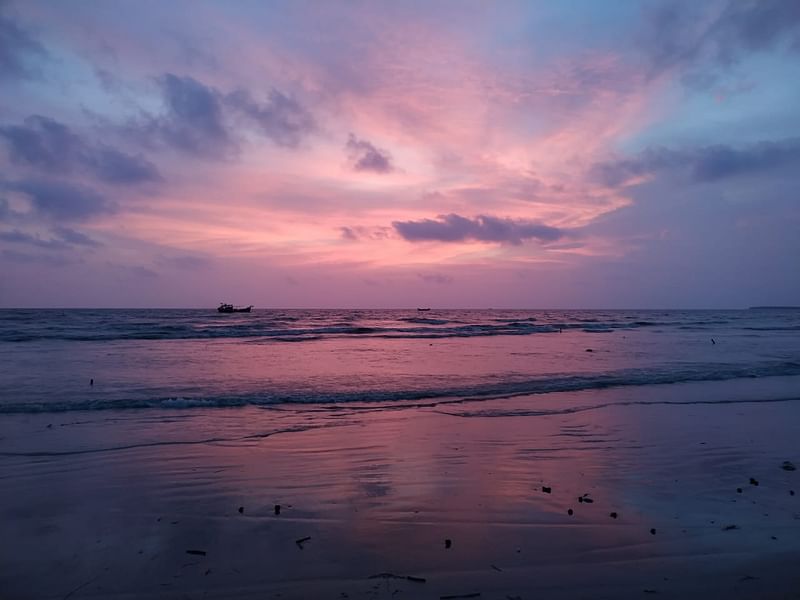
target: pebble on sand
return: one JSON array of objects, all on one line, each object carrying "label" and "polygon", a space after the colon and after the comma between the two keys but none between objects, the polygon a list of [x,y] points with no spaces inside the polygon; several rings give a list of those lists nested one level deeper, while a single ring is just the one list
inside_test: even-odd
[{"label": "pebble on sand", "polygon": [[759,484],[758,480],[755,480],[757,479],[751,477],[749,483],[754,486],[758,486]]},{"label": "pebble on sand", "polygon": [[568,512],[568,515],[572,516],[574,512],[572,508],[568,509],[567,514]]},{"label": "pebble on sand", "polygon": [[546,486],[542,486],[542,492],[550,494],[552,490],[551,487]]},{"label": "pebble on sand", "polygon": [[737,493],[741,493],[740,494],[743,492],[742,487],[741,489],[740,487],[736,489]]},{"label": "pebble on sand", "polygon": [[445,548],[447,549],[451,548],[452,544],[452,540],[450,539],[445,539]]},{"label": "pebble on sand", "polygon": [[618,516],[617,512],[611,512],[609,516],[612,518],[617,519],[618,517]]},{"label": "pebble on sand", "polygon": [[241,514],[245,513],[244,512],[244,508],[245,507],[241,506],[238,508],[238,512]]},{"label": "pebble on sand", "polygon": [[651,535],[655,535],[656,534],[656,530],[655,528],[651,528],[650,531]]}]

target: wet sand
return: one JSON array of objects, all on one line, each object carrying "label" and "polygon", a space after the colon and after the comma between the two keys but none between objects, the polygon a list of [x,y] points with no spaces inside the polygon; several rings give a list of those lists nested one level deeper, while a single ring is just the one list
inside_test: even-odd
[{"label": "wet sand", "polygon": [[781,468],[785,460],[800,466],[800,407],[795,378],[669,385],[466,402],[385,406],[355,404],[5,415],[0,425],[0,599],[54,598],[431,598],[475,594],[480,598],[800,598],[800,495],[800,473]]}]

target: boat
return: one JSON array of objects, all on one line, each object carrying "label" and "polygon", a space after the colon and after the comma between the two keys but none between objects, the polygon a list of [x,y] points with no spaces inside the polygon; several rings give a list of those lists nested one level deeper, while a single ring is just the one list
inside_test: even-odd
[{"label": "boat", "polygon": [[417,311],[422,312],[426,312],[432,310],[429,308],[417,308]]},{"label": "boat", "polygon": [[250,313],[254,305],[250,305],[245,307],[238,307],[231,304],[221,303],[217,309],[219,313]]}]

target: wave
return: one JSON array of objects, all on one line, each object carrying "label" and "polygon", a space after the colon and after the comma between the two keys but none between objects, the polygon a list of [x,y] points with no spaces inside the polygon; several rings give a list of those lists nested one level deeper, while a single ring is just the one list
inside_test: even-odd
[{"label": "wave", "polygon": [[630,369],[594,374],[548,376],[516,381],[479,383],[467,386],[457,385],[426,389],[343,391],[336,390],[309,392],[272,391],[216,396],[103,399],[68,402],[47,402],[9,403],[0,405],[0,413],[33,413],[122,409],[161,409],[216,408],[289,404],[390,403],[400,403],[426,400],[433,403],[471,401],[529,395],[631,386],[642,386],[707,381],[720,381],[743,378],[758,378],[784,376],[800,376],[800,363],[789,361],[780,361],[750,365],[728,364],[697,364],[676,368]]},{"label": "wave", "polygon": [[200,310],[86,310],[40,311],[0,309],[0,344],[42,341],[69,341],[92,342],[135,340],[166,340],[261,339],[274,342],[305,341],[328,338],[369,337],[386,338],[455,338],[515,335],[532,335],[571,331],[594,333],[642,329],[698,331],[716,329],[765,333],[800,331],[800,324],[795,313],[753,317],[752,310],[712,315],[701,311],[652,312],[646,311],[537,311],[531,317],[530,311],[446,310],[423,314],[399,310],[332,311],[316,310],[258,310],[248,315],[223,315]]}]

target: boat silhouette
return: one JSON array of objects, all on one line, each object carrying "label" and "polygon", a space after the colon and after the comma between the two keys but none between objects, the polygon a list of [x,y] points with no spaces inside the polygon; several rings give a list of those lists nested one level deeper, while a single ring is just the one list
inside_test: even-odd
[{"label": "boat silhouette", "polygon": [[249,313],[253,307],[253,304],[245,307],[238,307],[231,304],[221,303],[217,309],[219,313]]}]

